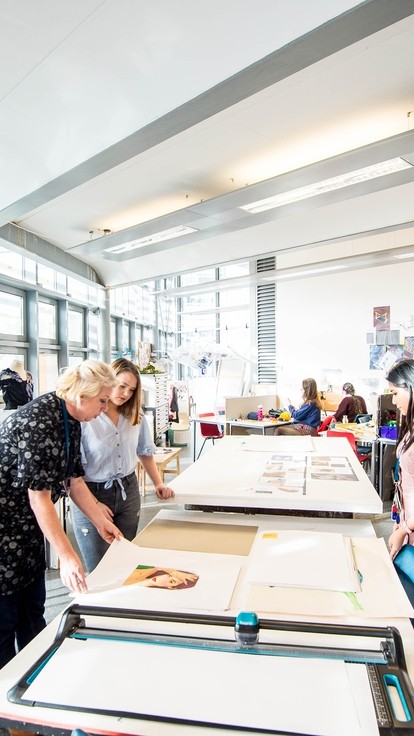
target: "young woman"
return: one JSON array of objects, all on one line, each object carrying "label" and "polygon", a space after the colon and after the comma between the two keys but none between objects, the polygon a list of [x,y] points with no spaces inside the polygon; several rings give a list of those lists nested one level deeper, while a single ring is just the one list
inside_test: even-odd
[{"label": "young woman", "polygon": [[[141,408],[141,383],[138,368],[129,360],[121,358],[112,362],[111,367],[116,376],[116,383],[110,395],[107,410],[93,421],[82,426],[82,462],[85,472],[85,480],[103,513],[118,526],[125,538],[131,541],[136,536],[140,510],[140,497],[136,472],[137,456],[154,485],[159,499],[167,499],[174,496],[172,489],[163,484],[153,455],[155,451],[147,423]],[[109,546],[96,532],[94,527],[76,505],[72,505],[72,521],[76,539],[88,572],[93,570],[106,552]]]},{"label": "young woman", "polygon": [[316,381],[312,378],[307,378],[302,381],[302,405],[297,410],[290,402],[288,398],[289,405],[288,407],[294,423],[286,426],[276,427],[274,435],[309,435],[316,436],[318,428],[321,422],[321,404],[318,393]]},{"label": "young woman", "polygon": [[414,360],[405,360],[393,367],[387,376],[394,404],[401,411],[401,422],[396,449],[397,459],[399,466],[399,476],[396,491],[396,504],[398,508],[399,518],[396,522],[388,543],[392,560],[405,542],[414,545],[414,412],[413,399],[414,377]]},{"label": "young woman", "polygon": [[80,459],[81,422],[89,422],[106,409],[115,378],[108,365],[90,360],[68,370],[58,379],[56,391],[44,394],[12,413],[0,426],[0,509],[0,668],[44,628],[45,580],[45,557],[44,536],[58,555],[61,581],[75,593],[87,590],[83,567],[60,523],[55,507],[65,485],[97,534],[105,538],[107,544],[122,536],[102,508],[98,506],[83,480],[83,470]]},{"label": "young woman", "polygon": [[347,382],[343,385],[342,389],[344,396],[339,405],[332,418],[340,423],[345,415],[347,417],[349,422],[355,422],[355,417],[359,414],[367,414],[367,409],[365,401],[361,396],[355,394],[355,389],[352,383]]}]

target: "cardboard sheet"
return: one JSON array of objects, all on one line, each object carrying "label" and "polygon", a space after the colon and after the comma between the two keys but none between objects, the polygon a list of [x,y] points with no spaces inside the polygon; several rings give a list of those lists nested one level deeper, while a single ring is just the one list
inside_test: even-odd
[{"label": "cardboard sheet", "polygon": [[248,555],[254,542],[258,527],[240,525],[193,522],[156,519],[138,535],[135,543],[148,548],[165,548],[176,550],[211,553],[215,554]]}]

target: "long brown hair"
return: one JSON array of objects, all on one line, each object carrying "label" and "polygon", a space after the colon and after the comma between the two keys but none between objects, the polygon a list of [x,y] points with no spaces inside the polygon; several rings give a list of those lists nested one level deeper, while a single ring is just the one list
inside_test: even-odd
[{"label": "long brown hair", "polygon": [[311,378],[307,378],[302,380],[302,388],[303,404],[308,403],[314,403],[320,410],[322,407],[318,394],[317,385],[315,379]]},{"label": "long brown hair", "polygon": [[398,436],[397,447],[404,438],[404,444],[401,451],[404,452],[414,443],[414,402],[413,398],[414,376],[414,360],[410,359],[400,362],[392,367],[386,378],[393,386],[407,389],[409,393],[409,398],[406,415],[401,414],[401,421]]},{"label": "long brown hair", "polygon": [[119,408],[120,413],[124,415],[130,422],[132,426],[134,426],[140,423],[142,416],[142,391],[140,374],[137,366],[128,359],[124,358],[119,358],[111,363],[111,367],[116,376],[124,372],[130,372],[137,380],[137,385],[130,398],[122,405]]},{"label": "long brown hair", "polygon": [[354,412],[355,416],[359,414],[363,414],[364,413],[362,405],[359,397],[355,395],[355,389],[352,383],[346,382],[342,387],[344,392],[352,397],[353,401]]}]

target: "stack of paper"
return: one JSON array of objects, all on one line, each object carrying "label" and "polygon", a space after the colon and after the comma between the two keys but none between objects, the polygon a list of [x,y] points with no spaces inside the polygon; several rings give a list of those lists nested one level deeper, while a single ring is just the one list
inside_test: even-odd
[{"label": "stack of paper", "polygon": [[336,533],[324,533],[308,531],[266,531],[258,533],[251,552],[247,574],[247,580],[250,584],[355,592],[360,590],[359,579],[350,539]]}]

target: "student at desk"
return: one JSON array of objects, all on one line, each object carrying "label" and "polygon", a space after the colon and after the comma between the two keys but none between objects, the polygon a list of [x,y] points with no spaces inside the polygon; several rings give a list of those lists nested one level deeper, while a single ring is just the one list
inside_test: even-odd
[{"label": "student at desk", "polygon": [[405,360],[395,365],[388,374],[387,378],[393,398],[393,404],[401,411],[401,423],[396,448],[397,457],[399,461],[399,475],[394,502],[398,509],[399,518],[396,522],[392,533],[388,541],[391,558],[395,556],[402,546],[407,543],[414,545],[414,408],[413,401],[414,379],[414,360]]},{"label": "student at desk", "polygon": [[348,382],[343,384],[342,391],[344,396],[339,405],[332,418],[337,422],[341,422],[345,415],[351,423],[355,421],[355,417],[359,414],[367,414],[367,408],[365,400],[360,396],[355,394],[355,389],[352,383]]},{"label": "student at desk", "polygon": [[[161,499],[167,499],[174,496],[173,490],[164,484],[160,476],[154,456],[155,449],[146,420],[141,411],[141,381],[138,369],[129,359],[119,358],[110,365],[116,377],[116,384],[110,393],[107,411],[89,423],[82,424],[82,462],[85,472],[85,481],[107,519],[115,523],[127,540],[131,541],[136,536],[140,510],[140,497],[136,472],[137,456],[154,485],[157,497]],[[74,533],[88,572],[94,569],[109,547],[79,508],[74,503],[71,508]]]},{"label": "student at desk", "polygon": [[302,405],[297,410],[290,402],[288,398],[289,405],[288,407],[294,423],[284,427],[277,427],[274,432],[275,435],[309,435],[316,436],[318,428],[321,422],[321,404],[318,393],[316,381],[312,378],[307,378],[302,381]]}]

